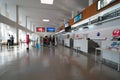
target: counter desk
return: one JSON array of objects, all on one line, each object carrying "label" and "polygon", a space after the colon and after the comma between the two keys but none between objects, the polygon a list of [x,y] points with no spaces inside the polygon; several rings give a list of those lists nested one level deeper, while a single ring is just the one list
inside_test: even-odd
[{"label": "counter desk", "polygon": [[95,53],[95,61],[97,61],[97,51],[100,50],[101,52],[101,60],[104,59],[117,63],[117,70],[120,71],[120,49],[118,50],[113,49],[101,48],[96,48]]}]

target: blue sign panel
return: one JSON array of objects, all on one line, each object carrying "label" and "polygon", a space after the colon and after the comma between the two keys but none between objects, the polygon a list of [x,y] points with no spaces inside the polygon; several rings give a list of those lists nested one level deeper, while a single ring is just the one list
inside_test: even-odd
[{"label": "blue sign panel", "polygon": [[77,22],[81,20],[82,18],[82,14],[81,13],[74,18],[74,22]]},{"label": "blue sign panel", "polygon": [[55,28],[51,27],[48,27],[47,30],[47,32],[55,32]]}]

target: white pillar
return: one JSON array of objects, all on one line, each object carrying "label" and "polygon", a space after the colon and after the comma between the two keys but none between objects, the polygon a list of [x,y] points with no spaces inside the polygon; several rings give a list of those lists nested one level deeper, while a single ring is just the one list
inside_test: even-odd
[{"label": "white pillar", "polygon": [[5,3],[5,16],[8,17],[8,16],[7,13],[8,15],[7,8],[7,3]]},{"label": "white pillar", "polygon": [[30,22],[30,30],[33,31],[33,30],[32,26],[33,28],[32,24],[33,25],[31,20]]},{"label": "white pillar", "polygon": [[36,28],[34,24],[33,27],[33,32],[36,32],[35,29],[36,31]]},{"label": "white pillar", "polygon": [[28,27],[27,22],[28,16],[26,16],[26,29],[25,27],[26,30],[25,31],[27,35],[27,25]]},{"label": "white pillar", "polygon": [[16,5],[16,35],[17,45],[19,42],[19,33],[18,26],[17,26],[19,23],[19,7],[20,6]]},{"label": "white pillar", "polygon": [[64,18],[64,23],[65,25],[66,21]]},{"label": "white pillar", "polygon": [[30,29],[32,32],[32,22],[30,20]]},{"label": "white pillar", "polygon": [[74,18],[74,11],[72,11],[72,18]]},{"label": "white pillar", "polygon": [[[8,5],[9,4],[5,3],[5,17],[9,18],[8,7]],[[9,33],[9,29],[7,28],[8,26],[6,23],[5,26],[8,30]]]}]

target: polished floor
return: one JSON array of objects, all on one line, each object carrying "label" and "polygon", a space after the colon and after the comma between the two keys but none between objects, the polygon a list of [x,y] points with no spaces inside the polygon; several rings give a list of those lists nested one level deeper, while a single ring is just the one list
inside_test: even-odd
[{"label": "polished floor", "polygon": [[52,47],[42,47],[39,49],[33,48],[35,47],[30,47],[30,51],[26,51],[26,48],[24,44],[23,45],[11,47],[12,48],[7,48],[5,45],[0,51],[0,80],[120,80],[120,72],[116,71],[116,70],[105,65],[100,63],[95,63],[94,58],[90,56],[92,55],[86,56],[82,54],[77,54],[75,51],[68,48],[62,46]]}]

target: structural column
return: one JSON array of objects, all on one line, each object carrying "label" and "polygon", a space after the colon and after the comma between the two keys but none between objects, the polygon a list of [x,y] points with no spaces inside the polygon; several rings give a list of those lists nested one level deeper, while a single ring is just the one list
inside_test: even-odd
[{"label": "structural column", "polygon": [[34,24],[33,26],[33,32],[35,32],[35,28],[36,28]]},{"label": "structural column", "polygon": [[25,31],[27,35],[27,28],[28,24],[27,26],[28,22],[27,24],[28,16],[26,16],[26,29],[25,27],[26,30]]},{"label": "structural column", "polygon": [[64,25],[66,23],[66,19],[64,19]]},{"label": "structural column", "polygon": [[30,29],[32,32],[32,22],[30,20]]},{"label": "structural column", "polygon": [[72,18],[74,18],[74,11],[72,11]]},{"label": "structural column", "polygon": [[16,35],[17,45],[19,42],[19,32],[18,28],[19,20],[19,7],[20,6],[16,5]]}]

